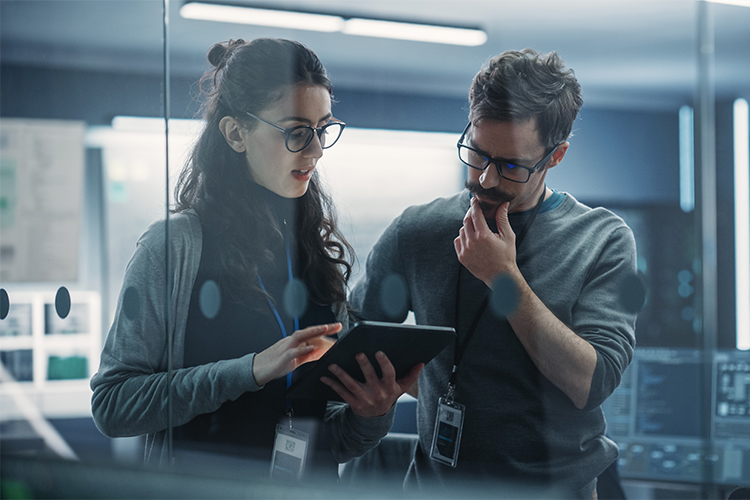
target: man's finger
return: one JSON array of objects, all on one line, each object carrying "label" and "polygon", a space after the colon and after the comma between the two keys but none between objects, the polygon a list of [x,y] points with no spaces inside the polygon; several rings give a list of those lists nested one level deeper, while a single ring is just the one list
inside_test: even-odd
[{"label": "man's finger", "polygon": [[329,370],[332,374],[336,376],[346,389],[353,394],[357,394],[360,392],[360,388],[361,384],[350,376],[345,370],[336,365],[330,365]]},{"label": "man's finger", "polygon": [[405,390],[407,390],[418,380],[420,372],[425,367],[424,363],[420,363],[411,368],[411,370],[402,379],[398,380],[398,384]]},{"label": "man's finger", "polygon": [[376,359],[381,367],[382,378],[388,380],[395,379],[396,374],[395,369],[386,354],[379,350],[376,354]]},{"label": "man's finger", "polygon": [[474,228],[475,232],[480,233],[489,232],[489,227],[486,222],[484,215],[479,204],[479,202],[476,198],[472,198],[472,212],[471,216],[473,228]]},{"label": "man's finger", "polygon": [[475,230],[474,226],[472,212],[473,214],[473,199],[469,209],[466,216],[463,221],[463,229],[467,232],[474,232]]},{"label": "man's finger", "polygon": [[463,249],[467,247],[469,242],[468,239],[468,230],[464,227],[460,230],[459,235],[460,243]]},{"label": "man's finger", "polygon": [[498,230],[501,234],[509,234],[508,231],[512,231],[509,221],[508,213],[509,207],[509,202],[505,202],[499,206],[495,217]]},{"label": "man's finger", "polygon": [[343,385],[333,379],[329,377],[324,376],[320,378],[321,382],[327,385],[333,389],[347,404],[353,399],[352,393],[346,389]]},{"label": "man's finger", "polygon": [[367,356],[363,353],[359,353],[355,358],[360,366],[361,369],[365,377],[366,383],[374,383],[378,381],[377,375],[374,369]]}]

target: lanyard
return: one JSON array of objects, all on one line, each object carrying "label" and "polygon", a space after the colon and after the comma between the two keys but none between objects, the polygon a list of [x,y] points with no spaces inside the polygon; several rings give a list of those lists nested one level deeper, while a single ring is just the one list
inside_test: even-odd
[{"label": "lanyard", "polygon": [[[261,275],[256,275],[257,280],[261,288],[266,294],[267,301],[272,310],[279,325],[283,338],[287,337],[287,331],[278,311],[273,302],[269,296],[260,276]],[[287,241],[286,248],[286,252],[288,268],[288,278],[289,282],[293,281],[293,276],[291,259],[290,246]],[[294,318],[294,326],[295,330],[299,330],[299,319],[296,315]],[[291,385],[292,379],[292,374],[291,372],[287,374],[287,388]]]},{"label": "lanyard", "polygon": [[[485,311],[489,303],[490,295],[488,293],[474,317],[468,330],[463,345],[459,344],[458,336],[456,335],[454,355],[454,363],[451,374],[449,384],[449,394],[451,394],[456,383],[457,375],[457,370],[466,349],[477,327],[478,323]],[[536,216],[538,213],[544,201],[546,190],[546,185],[536,205],[532,210],[529,218],[516,238],[516,250],[518,250]],[[456,291],[455,314],[456,329],[458,331],[459,305],[462,265],[460,265],[459,270]]]}]

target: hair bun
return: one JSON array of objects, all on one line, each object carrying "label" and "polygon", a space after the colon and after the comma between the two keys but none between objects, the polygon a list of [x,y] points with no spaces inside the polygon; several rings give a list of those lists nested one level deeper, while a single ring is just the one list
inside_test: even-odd
[{"label": "hair bun", "polygon": [[224,66],[236,48],[245,44],[244,39],[238,39],[236,40],[231,40],[214,44],[210,49],[207,56],[210,63],[218,69]]}]

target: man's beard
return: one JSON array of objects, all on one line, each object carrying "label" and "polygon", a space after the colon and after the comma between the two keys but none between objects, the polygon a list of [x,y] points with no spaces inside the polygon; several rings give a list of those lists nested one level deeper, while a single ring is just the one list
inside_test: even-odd
[{"label": "man's beard", "polygon": [[465,183],[465,187],[473,194],[477,197],[480,207],[485,215],[492,214],[491,217],[494,217],[497,207],[504,202],[511,202],[516,196],[496,188],[490,189],[485,189],[478,183],[467,180]]}]

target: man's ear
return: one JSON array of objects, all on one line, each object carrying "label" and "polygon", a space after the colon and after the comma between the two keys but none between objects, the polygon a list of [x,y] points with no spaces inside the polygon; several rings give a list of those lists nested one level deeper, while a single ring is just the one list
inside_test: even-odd
[{"label": "man's ear", "polygon": [[569,146],[569,142],[564,142],[558,146],[556,150],[553,154],[548,163],[547,168],[552,168],[558,165],[563,159],[566,154],[567,150]]},{"label": "man's ear", "polygon": [[227,143],[233,150],[239,153],[243,153],[246,149],[243,138],[242,126],[234,117],[228,116],[224,116],[219,123],[219,128]]}]

